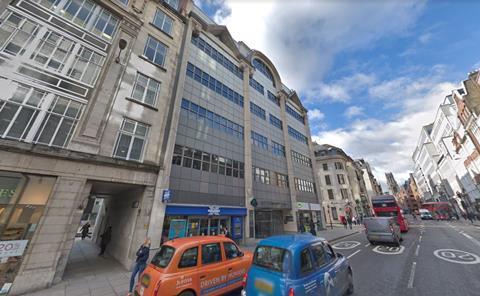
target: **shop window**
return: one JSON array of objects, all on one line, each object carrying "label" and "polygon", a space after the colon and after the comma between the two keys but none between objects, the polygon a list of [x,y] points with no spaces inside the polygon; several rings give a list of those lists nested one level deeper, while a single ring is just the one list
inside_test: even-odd
[{"label": "shop window", "polygon": [[184,252],[180,260],[178,268],[182,268],[195,267],[197,264],[198,251],[198,247],[194,247],[189,249]]},{"label": "shop window", "polygon": [[220,245],[219,243],[211,243],[213,244],[208,244],[202,245],[202,265],[205,265],[220,262],[222,261]]}]

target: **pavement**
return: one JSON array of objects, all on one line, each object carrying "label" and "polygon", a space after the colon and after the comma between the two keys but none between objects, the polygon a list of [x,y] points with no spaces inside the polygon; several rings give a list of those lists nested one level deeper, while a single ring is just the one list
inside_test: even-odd
[{"label": "pavement", "polygon": [[[88,240],[83,241],[77,238],[69,258],[68,264],[61,283],[55,285],[49,288],[32,293],[24,294],[35,296],[108,296],[119,295],[123,296],[127,295],[130,276],[130,272],[112,258],[107,255],[104,257],[98,257],[98,247],[93,244]],[[352,230],[338,226],[334,226],[333,229],[318,231],[317,236],[322,237],[331,242],[356,234],[363,230],[363,226],[357,226],[353,225]],[[258,240],[249,240],[247,244],[240,245],[240,249],[254,250]],[[237,292],[228,295],[236,295]]]}]

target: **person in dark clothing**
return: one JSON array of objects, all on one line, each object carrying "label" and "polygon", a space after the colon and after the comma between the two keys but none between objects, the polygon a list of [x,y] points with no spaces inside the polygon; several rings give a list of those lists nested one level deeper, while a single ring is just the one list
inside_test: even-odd
[{"label": "person in dark clothing", "polygon": [[112,227],[110,225],[105,232],[101,235],[101,242],[100,244],[101,250],[99,254],[99,256],[102,256],[104,253],[109,242],[110,242],[111,238]]},{"label": "person in dark clothing", "polygon": [[149,256],[150,246],[150,238],[147,237],[136,253],[137,259],[136,257],[136,262],[133,269],[130,281],[129,294],[127,295],[131,296],[132,294],[133,288],[135,284],[135,279],[138,273],[139,277],[140,276],[146,267]]},{"label": "person in dark clothing", "polygon": [[351,217],[348,217],[347,220],[348,224],[350,229],[352,229],[352,221]]},{"label": "person in dark clothing", "polygon": [[301,233],[305,233],[305,227],[302,222],[301,224],[300,222],[300,231]]},{"label": "person in dark clothing", "polygon": [[227,227],[224,227],[224,234],[226,237],[231,239],[231,235]]},{"label": "person in dark clothing", "polygon": [[82,233],[81,239],[84,240],[88,235],[90,226],[89,222],[87,222],[82,226],[81,231],[81,235]]},{"label": "person in dark clothing", "polygon": [[347,221],[345,217],[343,216],[341,216],[341,222],[344,226],[345,229],[347,229]]},{"label": "person in dark clothing", "polygon": [[310,229],[310,233],[315,236],[316,236],[315,224],[312,219],[311,221],[310,219],[310,225],[309,223]]}]

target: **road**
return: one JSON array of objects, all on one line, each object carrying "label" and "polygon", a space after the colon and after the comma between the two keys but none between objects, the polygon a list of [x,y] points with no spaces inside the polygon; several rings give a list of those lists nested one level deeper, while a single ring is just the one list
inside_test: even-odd
[{"label": "road", "polygon": [[[480,295],[480,258],[456,251],[464,251],[480,256],[480,228],[463,222],[427,221],[410,221],[411,230],[403,235],[402,249],[381,247],[376,249],[387,253],[380,253],[373,251],[376,247],[369,244],[364,233],[360,233],[341,240],[344,245],[349,245],[348,241],[360,243],[357,245],[352,243],[349,249],[336,250],[348,257],[354,272],[355,295]],[[436,250],[451,249],[443,251]],[[338,245],[337,241],[334,245]],[[437,255],[433,254],[437,251]]]},{"label": "road", "polygon": [[[374,246],[369,244],[364,233],[356,234],[335,242],[333,246],[348,247],[347,249],[336,249],[336,251],[348,257],[354,272],[355,296],[370,295],[423,295],[476,296],[480,295],[480,251],[480,227],[463,222],[429,221],[410,221],[410,231],[403,234],[403,240],[401,249],[391,246]],[[227,296],[241,295],[239,290]],[[458,251],[468,252],[477,256],[472,256]]]}]

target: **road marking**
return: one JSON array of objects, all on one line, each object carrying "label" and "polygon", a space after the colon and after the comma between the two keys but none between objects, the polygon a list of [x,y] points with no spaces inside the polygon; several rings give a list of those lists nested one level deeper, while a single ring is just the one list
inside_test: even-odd
[{"label": "road marking", "polygon": [[349,259],[350,258],[361,251],[362,250],[358,250],[356,251],[350,255],[346,257]]},{"label": "road marking", "polygon": [[471,236],[466,233],[462,232],[459,233],[463,235],[467,238],[476,244],[480,246],[480,242]]},{"label": "road marking", "polygon": [[408,288],[413,288],[414,277],[415,275],[416,266],[416,262],[413,262],[408,283]]},{"label": "road marking", "polygon": [[433,252],[433,253],[436,257],[449,262],[461,264],[476,264],[480,263],[480,258],[478,255],[464,251],[460,250],[452,249],[438,249]]},{"label": "road marking", "polygon": [[418,256],[419,252],[420,245],[417,245],[415,253],[415,256]]},{"label": "road marking", "polygon": [[396,247],[387,246],[379,245],[381,246],[377,246],[371,250],[373,250],[375,252],[380,254],[391,255],[396,255],[400,254],[404,251],[405,247],[404,246]]},{"label": "road marking", "polygon": [[474,238],[469,235],[463,232],[460,232],[460,233],[469,239],[473,239]]},{"label": "road marking", "polygon": [[343,241],[341,242],[335,243],[335,244],[331,246],[335,249],[352,249],[360,245],[362,243],[355,241]]},{"label": "road marking", "polygon": [[369,243],[364,246],[366,247],[370,246],[370,243]]}]

